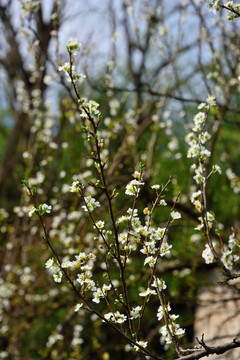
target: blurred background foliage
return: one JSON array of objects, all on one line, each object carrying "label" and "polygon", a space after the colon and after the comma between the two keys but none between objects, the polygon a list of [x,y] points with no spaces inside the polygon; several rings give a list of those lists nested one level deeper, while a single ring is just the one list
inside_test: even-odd
[{"label": "blurred background foliage", "polygon": [[[73,180],[79,179],[86,184],[97,176],[89,155],[90,147],[82,130],[76,99],[71,86],[57,70],[66,59],[65,44],[70,36],[78,38],[82,44],[81,55],[74,60],[78,67],[88,77],[79,85],[81,96],[98,101],[102,115],[100,132],[105,141],[105,155],[108,160],[106,175],[110,189],[117,188],[119,195],[114,204],[114,211],[118,218],[132,205],[126,199],[124,190],[140,160],[145,164],[144,188],[138,200],[139,211],[150,205],[155,195],[150,186],[156,183],[165,185],[171,175],[173,180],[165,196],[168,206],[155,212],[152,220],[159,226],[165,226],[170,208],[180,190],[181,196],[176,208],[182,215],[182,219],[171,227],[168,233],[168,241],[174,247],[170,258],[160,261],[158,272],[168,285],[167,295],[174,312],[180,315],[180,324],[187,330],[182,344],[190,344],[193,340],[194,311],[197,304],[197,295],[203,285],[211,283],[215,266],[206,266],[201,256],[205,243],[194,229],[198,224],[198,216],[189,199],[190,194],[195,188],[190,167],[193,162],[186,157],[187,145],[184,140],[198,106],[210,94],[216,96],[218,108],[208,116],[207,129],[212,134],[209,167],[216,162],[222,167],[222,175],[215,175],[210,179],[208,189],[208,207],[215,213],[221,228],[223,241],[227,241],[233,227],[239,229],[240,153],[240,114],[239,100],[240,50],[239,21],[228,22],[224,11],[214,15],[207,10],[207,1],[194,0],[160,1],[155,0],[103,1],[30,1],[0,0],[0,26],[3,39],[0,49],[1,98],[0,103],[0,262],[1,268],[0,291],[0,357],[10,359],[112,359],[137,359],[138,355],[128,349],[115,333],[93,315],[74,311],[76,299],[66,283],[55,284],[45,269],[45,261],[52,255],[41,237],[42,230],[35,218],[28,218],[30,200],[21,186],[21,179],[27,179],[37,186],[37,200],[53,205],[53,212],[45,219],[52,243],[61,257],[73,256],[81,251],[97,251],[94,240],[95,232],[89,220],[82,211],[80,199],[68,192]],[[156,315],[157,301],[151,299],[143,320],[143,338],[148,339],[152,351],[170,360],[174,358],[174,351],[161,345]],[[147,272],[143,267],[143,260],[140,256],[128,268],[128,284],[131,303],[138,304],[139,296],[132,285],[147,282]],[[96,215],[108,224],[109,218],[105,199],[97,192],[94,196],[103,203]],[[100,280],[104,271],[104,256],[99,253],[96,273]],[[105,308],[101,302],[98,306],[100,313]],[[117,267],[114,274],[115,279],[119,277]]]}]

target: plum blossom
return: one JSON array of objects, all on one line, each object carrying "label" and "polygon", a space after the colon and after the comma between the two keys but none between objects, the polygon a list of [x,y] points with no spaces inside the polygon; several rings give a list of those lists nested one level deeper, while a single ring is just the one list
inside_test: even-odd
[{"label": "plum blossom", "polygon": [[85,203],[86,204],[81,207],[83,208],[85,212],[92,212],[95,208],[100,207],[100,203],[94,199],[90,194],[89,196],[85,197],[84,196]]},{"label": "plum blossom", "polygon": [[138,196],[140,190],[140,186],[144,185],[144,183],[139,181],[135,179],[133,180],[126,186],[126,190],[125,193],[126,195],[135,196],[135,195]]},{"label": "plum blossom", "polygon": [[139,317],[142,309],[142,306],[138,306],[134,308],[133,307],[130,313],[131,317],[130,319],[135,319]]},{"label": "plum blossom", "polygon": [[180,219],[181,218],[181,214],[180,213],[176,211],[172,211],[171,214],[171,218],[172,216],[173,220]]},{"label": "plum blossom", "polygon": [[78,193],[79,192],[79,188],[80,182],[78,181],[74,181],[70,187],[70,192],[74,193]]},{"label": "plum blossom", "polygon": [[209,264],[213,262],[214,260],[214,255],[208,244],[205,245],[205,250],[203,251],[202,256],[204,259],[206,264]]},{"label": "plum blossom", "polygon": [[[146,340],[146,342],[139,340],[141,341],[136,341],[136,343],[140,346],[144,348],[146,348],[148,343]],[[137,351],[141,350],[140,349],[137,345],[134,345],[134,349]]]},{"label": "plum blossom", "polygon": [[77,312],[82,308],[83,304],[81,303],[82,304],[79,303],[75,305],[77,306],[74,307],[74,311]]},{"label": "plum blossom", "polygon": [[45,267],[49,269],[51,269],[53,267],[54,263],[54,259],[53,258],[49,259],[45,264]]}]

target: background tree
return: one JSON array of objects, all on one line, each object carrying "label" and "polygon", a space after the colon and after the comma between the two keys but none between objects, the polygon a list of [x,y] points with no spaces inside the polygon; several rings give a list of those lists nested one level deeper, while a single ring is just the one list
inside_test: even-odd
[{"label": "background tree", "polygon": [[[182,218],[169,226],[167,240],[172,246],[171,256],[161,259],[157,266],[157,275],[169,285],[165,293],[174,313],[180,314],[180,324],[186,331],[182,346],[185,348],[194,341],[194,311],[199,299],[198,292],[204,285],[215,285],[220,275],[208,271],[217,269],[217,264],[206,265],[202,255],[206,240],[193,229],[199,224],[198,208],[191,203],[190,197],[197,189],[191,168],[192,161],[185,156],[189,148],[184,139],[192,126],[192,118],[201,102],[205,102],[207,95],[215,95],[217,107],[209,111],[206,126],[213,137],[209,140],[210,156],[204,164],[209,173],[213,164],[220,163],[223,175],[213,175],[209,180],[207,190],[208,209],[213,210],[216,218],[216,233],[210,233],[220,247],[227,244],[232,230],[238,240],[239,218],[239,168],[239,55],[238,18],[232,22],[226,20],[227,8],[213,16],[202,1],[177,1],[172,4],[162,1],[107,1],[102,4],[92,1],[86,4],[63,2],[25,1],[18,2],[12,1],[0,3],[1,28],[4,35],[0,57],[2,82],[1,121],[1,166],[0,170],[1,198],[1,320],[1,357],[10,359],[39,358],[108,359],[112,357],[130,359],[145,358],[144,351],[132,352],[129,347],[119,343],[119,336],[93,312],[74,311],[77,300],[65,282],[53,285],[52,277],[45,276],[44,263],[52,256],[46,243],[41,238],[44,230],[34,214],[30,219],[28,214],[32,209],[32,201],[19,181],[26,178],[31,187],[37,186],[37,204],[51,204],[53,212],[44,218],[48,239],[63,262],[82,252],[93,254],[102,260],[96,263],[95,275],[101,285],[103,272],[117,281],[114,287],[118,288],[119,270],[112,263],[108,274],[106,267],[106,257],[96,245],[97,234],[88,213],[83,210],[83,198],[75,196],[69,192],[73,180],[85,185],[84,193],[93,195],[102,205],[96,216],[109,225],[109,215],[106,195],[98,189],[98,160],[91,155],[95,148],[88,130],[92,119],[87,116],[83,130],[84,110],[80,117],[79,99],[85,96],[99,102],[102,118],[97,130],[104,143],[101,159],[106,162],[104,171],[109,191],[116,189],[119,195],[114,201],[114,213],[118,219],[133,205],[127,202],[124,191],[140,161],[145,164],[143,179],[145,185],[139,196],[139,210],[143,224],[154,199],[153,184],[166,184],[171,176],[171,181],[164,196],[167,206],[153,212],[151,220],[161,228],[166,226],[169,214],[174,211],[181,212]],[[142,338],[149,342],[147,349],[160,358],[175,359],[177,355],[174,348],[159,342],[159,326],[156,316],[159,300],[156,296],[147,308],[142,321]],[[140,285],[142,280],[147,281],[150,271],[143,266],[143,258],[140,253],[129,267],[126,283],[130,304],[138,304],[140,294],[131,287],[132,282]],[[78,37],[82,44],[80,55],[73,57],[78,78],[77,91],[71,82],[72,70],[69,83],[61,70],[68,55],[65,49],[69,35]],[[232,299],[239,300],[239,286],[235,283],[231,288]],[[181,352],[177,344],[178,356],[193,359],[191,352]],[[230,286],[233,276],[225,271],[224,281]],[[200,355],[211,353],[202,338],[203,351]],[[100,314],[104,313],[105,304],[101,301],[97,308]],[[225,352],[228,348],[223,347],[218,351]],[[239,335],[237,328],[232,337]],[[96,116],[98,111],[93,102]]]}]

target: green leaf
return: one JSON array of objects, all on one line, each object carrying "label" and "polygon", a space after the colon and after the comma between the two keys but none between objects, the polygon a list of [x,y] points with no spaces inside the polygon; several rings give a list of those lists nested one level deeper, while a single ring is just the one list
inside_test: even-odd
[{"label": "green leaf", "polygon": [[22,184],[23,185],[27,188],[29,189],[30,188],[29,184],[27,180],[21,180]]},{"label": "green leaf", "polygon": [[145,166],[146,165],[140,162],[139,165],[139,169],[142,171],[144,168]]}]

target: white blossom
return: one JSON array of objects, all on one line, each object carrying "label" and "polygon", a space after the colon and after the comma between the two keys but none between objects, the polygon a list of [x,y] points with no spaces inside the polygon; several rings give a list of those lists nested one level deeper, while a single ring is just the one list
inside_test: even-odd
[{"label": "white blossom", "polygon": [[158,287],[159,291],[165,290],[167,287],[167,286],[164,280],[160,279],[156,279],[156,282],[155,279],[151,286],[154,287]]},{"label": "white blossom", "polygon": [[106,295],[108,290],[109,291],[111,288],[111,284],[109,285],[104,284],[102,287],[103,288],[98,288],[93,294],[94,297],[93,297],[92,301],[96,303],[100,303],[100,298],[104,298]]},{"label": "white blossom", "polygon": [[126,189],[125,194],[133,196],[138,196],[140,190],[140,186],[144,185],[144,183],[139,181],[135,179],[131,181],[126,187]]},{"label": "white blossom", "polygon": [[168,305],[164,310],[162,306],[159,306],[157,314],[158,321],[162,321],[161,320],[164,316],[164,312],[165,312],[169,313],[171,310],[170,304],[168,304]]},{"label": "white blossom", "polygon": [[161,257],[166,255],[169,254],[170,254],[170,250],[172,247],[172,245],[170,245],[166,242],[164,242],[161,247],[160,251],[160,255]]},{"label": "white blossom", "polygon": [[208,244],[206,244],[205,249],[202,254],[202,256],[204,259],[206,264],[209,264],[213,262],[214,260],[214,255]]},{"label": "white blossom", "polygon": [[206,100],[209,106],[213,107],[216,106],[216,97],[212,95],[208,95]]},{"label": "white blossom", "polygon": [[232,233],[229,237],[228,243],[228,247],[231,249],[233,249],[237,242],[236,243],[236,238],[235,233]]},{"label": "white blossom", "polygon": [[156,295],[157,294],[155,290],[151,290],[150,288],[147,288],[147,290],[145,290],[138,294],[140,295],[138,296],[145,297],[149,295]]},{"label": "white blossom", "polygon": [[139,317],[142,309],[142,306],[138,306],[134,308],[133,307],[130,313],[131,317],[130,319],[135,319]]},{"label": "white blossom", "polygon": [[60,283],[62,279],[63,273],[62,274],[61,270],[58,270],[56,274],[53,274],[54,281]]},{"label": "white blossom", "polygon": [[111,321],[115,323],[119,323],[120,324],[126,321],[127,321],[127,316],[123,314],[122,314],[118,311],[114,313],[111,313],[111,312],[104,315],[104,317],[106,320]]},{"label": "white blossom", "polygon": [[100,203],[94,199],[90,194],[89,196],[85,197],[84,198],[86,205],[83,205],[82,208],[83,208],[85,212],[92,212],[95,208],[100,207]]},{"label": "white blossom", "polygon": [[74,307],[74,311],[77,312],[82,308],[83,304],[81,303],[82,304],[79,303],[75,305],[77,306]]},{"label": "white blossom", "polygon": [[33,213],[35,213],[36,210],[38,210],[34,207],[32,207],[30,211],[28,213],[29,217],[32,217]]},{"label": "white blossom", "polygon": [[232,250],[225,250],[222,255],[221,260],[226,268],[229,270],[232,270],[234,262],[238,261],[239,260],[239,256],[235,254],[233,254]]},{"label": "white blossom", "polygon": [[67,48],[68,49],[74,54],[72,55],[76,55],[77,54],[77,50],[79,50],[81,46],[81,43],[78,42],[78,39],[74,38],[71,37],[68,41]]},{"label": "white blossom", "polygon": [[[136,341],[136,343],[140,346],[144,348],[146,348],[148,343],[146,340],[146,342],[142,341]],[[139,351],[140,350],[138,346],[136,345],[134,345],[134,349],[137,351]]]},{"label": "white blossom", "polygon": [[54,262],[54,258],[49,259],[45,264],[45,267],[49,269],[51,269],[53,266]]},{"label": "white blossom", "polygon": [[74,181],[70,187],[70,192],[74,193],[78,193],[79,191],[79,185],[80,185],[79,181]]},{"label": "white blossom", "polygon": [[104,227],[104,223],[105,225],[104,221],[99,220],[96,224],[96,227],[99,229],[103,229]]},{"label": "white blossom", "polygon": [[220,175],[222,173],[221,169],[219,165],[213,165],[212,169],[213,167],[213,171],[215,171],[219,173]]},{"label": "white blossom", "polygon": [[172,211],[171,213],[171,217],[175,220],[176,219],[180,219],[181,218],[181,214],[180,213],[176,211]]},{"label": "white blossom", "polygon": [[42,206],[42,210],[47,213],[50,213],[52,208],[52,206],[50,205],[48,205],[44,203]]},{"label": "white blossom", "polygon": [[151,267],[154,267],[156,260],[157,259],[152,256],[150,256],[146,258],[144,262],[144,265],[148,264],[150,268]]}]

